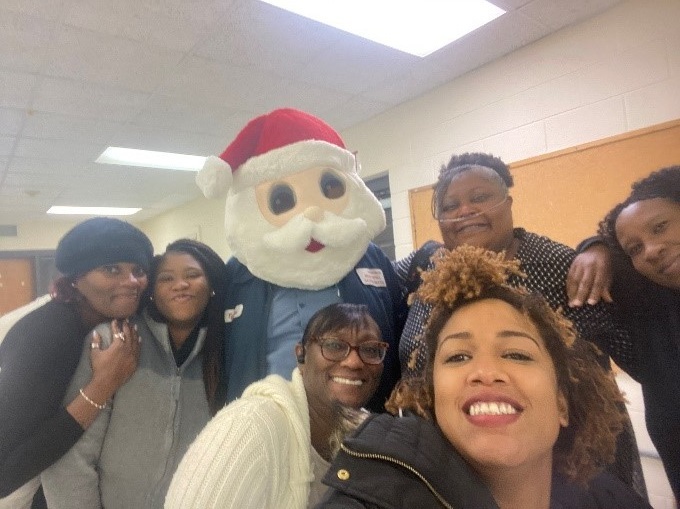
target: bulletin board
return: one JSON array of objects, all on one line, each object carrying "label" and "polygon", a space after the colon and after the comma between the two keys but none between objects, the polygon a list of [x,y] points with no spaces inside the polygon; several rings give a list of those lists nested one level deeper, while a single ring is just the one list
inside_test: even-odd
[{"label": "bulletin board", "polygon": [[[627,197],[632,183],[663,167],[680,164],[680,119],[509,164],[515,183],[509,192],[513,198],[513,212],[514,224],[573,247],[585,238],[595,233],[599,222],[612,207]],[[414,247],[419,247],[429,239],[441,240],[438,224],[431,215],[432,185],[409,190],[409,199]]]}]

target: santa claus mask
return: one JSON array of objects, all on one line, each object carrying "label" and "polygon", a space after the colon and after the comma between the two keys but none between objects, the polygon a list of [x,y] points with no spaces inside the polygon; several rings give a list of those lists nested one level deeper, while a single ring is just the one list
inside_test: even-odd
[{"label": "santa claus mask", "polygon": [[[325,288],[338,282],[355,266],[366,250],[370,241],[385,228],[385,216],[380,204],[357,174],[355,156],[345,149],[339,136],[328,126],[316,118],[295,110],[278,110],[250,122],[219,160],[211,158],[198,180],[205,193],[212,194],[209,186],[228,187],[225,214],[225,224],[228,243],[235,257],[257,277],[280,286],[314,290]],[[236,166],[232,177],[230,170]]]}]

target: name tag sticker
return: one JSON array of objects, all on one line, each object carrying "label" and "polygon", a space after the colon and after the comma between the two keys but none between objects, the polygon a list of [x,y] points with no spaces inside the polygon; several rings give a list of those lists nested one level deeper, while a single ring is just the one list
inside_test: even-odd
[{"label": "name tag sticker", "polygon": [[369,268],[356,268],[356,272],[359,277],[364,285],[368,286],[381,287],[386,287],[386,281],[383,273],[381,269]]},{"label": "name tag sticker", "polygon": [[232,309],[227,309],[224,314],[224,319],[225,323],[231,323],[235,319],[242,315],[243,308],[243,304],[239,304]]}]

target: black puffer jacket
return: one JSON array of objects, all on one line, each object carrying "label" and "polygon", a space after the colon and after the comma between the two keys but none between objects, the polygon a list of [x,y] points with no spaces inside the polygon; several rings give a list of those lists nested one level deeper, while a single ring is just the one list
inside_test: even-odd
[{"label": "black puffer jacket", "polygon": [[[330,488],[323,500],[317,505],[317,509],[439,509],[443,508],[466,509],[499,509],[490,491],[465,462],[433,423],[411,414],[400,417],[381,414],[369,417],[343,445],[323,480]],[[611,474],[604,472],[592,481],[588,490],[575,485],[558,476],[553,478],[551,509],[652,509],[638,495]]]},{"label": "black puffer jacket", "polygon": [[385,414],[379,414],[368,418],[351,438],[346,440],[322,482],[332,487],[317,508],[417,508],[421,509],[438,508],[499,509],[490,492],[469,468],[438,429],[430,422],[410,414],[400,418]]}]

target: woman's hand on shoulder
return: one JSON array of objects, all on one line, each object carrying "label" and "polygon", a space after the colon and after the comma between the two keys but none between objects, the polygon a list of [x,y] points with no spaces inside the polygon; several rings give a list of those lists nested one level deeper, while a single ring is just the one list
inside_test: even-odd
[{"label": "woman's hand on shoulder", "polygon": [[571,265],[567,276],[566,287],[570,307],[579,307],[585,304],[594,305],[601,301],[612,302],[610,291],[612,278],[611,265],[611,255],[607,247],[601,243],[595,243],[576,256]]}]

